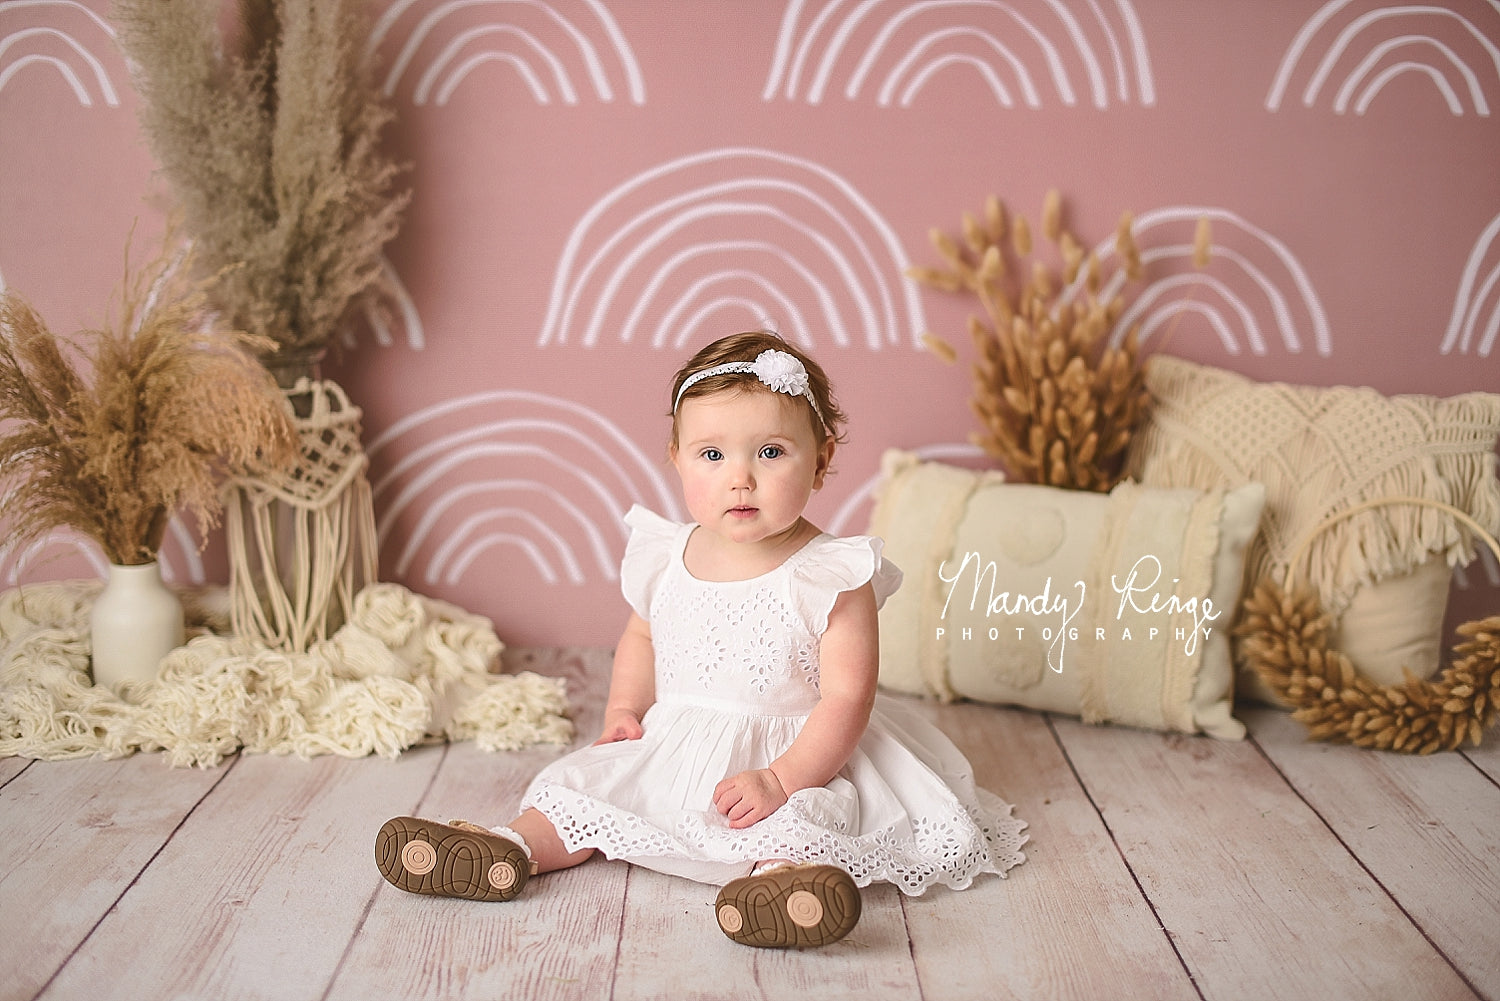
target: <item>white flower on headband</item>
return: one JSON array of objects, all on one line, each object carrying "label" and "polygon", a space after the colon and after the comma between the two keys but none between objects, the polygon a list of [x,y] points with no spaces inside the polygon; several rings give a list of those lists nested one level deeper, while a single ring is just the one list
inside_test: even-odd
[{"label": "white flower on headband", "polygon": [[807,372],[802,362],[787,352],[775,349],[765,349],[751,362],[742,361],[730,362],[697,372],[686,378],[679,387],[673,405],[674,414],[688,389],[706,378],[733,373],[752,374],[771,391],[806,398],[820,423],[831,433],[810,387]]},{"label": "white flower on headband", "polygon": [[808,390],[808,375],[802,363],[791,354],[775,349],[767,349],[757,356],[751,366],[751,371],[764,384],[773,391],[795,396],[805,395]]}]

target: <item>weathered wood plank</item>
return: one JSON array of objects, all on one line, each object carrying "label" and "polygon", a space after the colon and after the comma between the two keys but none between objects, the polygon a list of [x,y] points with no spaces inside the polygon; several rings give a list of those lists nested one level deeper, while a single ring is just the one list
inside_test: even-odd
[{"label": "weathered wood plank", "polygon": [[[842,944],[801,954],[745,949],[724,938],[712,921],[713,888],[603,861],[544,877],[511,905],[472,904],[403,895],[381,881],[370,854],[378,824],[399,812],[506,820],[524,783],[555,749],[489,756],[468,745],[415,749],[397,762],[247,758],[212,773],[164,770],[156,758],[52,763],[0,758],[0,837],[26,854],[0,878],[0,998],[79,997],[535,996],[540,997],[830,997],[1193,996],[1188,969],[1205,997],[1500,997],[1492,960],[1496,899],[1496,743],[1455,756],[1406,763],[1306,748],[1285,718],[1253,719],[1263,748],[1100,728],[982,706],[917,704],[969,754],[979,782],[1012,799],[1031,826],[1030,861],[1005,880],[986,878],[967,891],[903,899],[892,886],[868,890],[863,922]],[[506,651],[507,667],[570,676],[582,743],[595,734],[608,674],[608,651]],[[1360,811],[1371,796],[1395,803],[1369,831]]]},{"label": "weathered wood plank", "polygon": [[0,757],[0,786],[4,785],[22,773],[29,766],[34,763],[32,759],[16,756]]},{"label": "weathered wood plank", "polygon": [[418,801],[441,759],[442,748],[423,748],[395,760],[322,757],[309,761],[246,755],[192,814],[49,986],[43,997],[104,999],[317,997],[323,994],[381,878],[371,862],[373,838],[382,820]]},{"label": "weathered wood plank", "polygon": [[1483,736],[1483,743],[1478,747],[1467,747],[1460,753],[1476,767],[1485,773],[1493,781],[1500,785],[1500,727],[1492,726]]},{"label": "weathered wood plank", "polygon": [[[383,884],[329,994],[330,1001],[387,996],[410,998],[554,998],[607,997],[613,977],[625,891],[626,865],[593,861],[576,869],[537,877],[517,899],[503,904],[457,901],[412,895]],[[508,823],[514,816],[523,790],[538,770],[564,752],[558,747],[537,747],[492,755],[464,743],[450,747],[429,791],[402,811],[442,820],[462,818],[490,826]],[[598,735],[607,676],[607,656],[591,651],[566,656],[519,656],[506,666],[568,678],[579,747]]]},{"label": "weathered wood plank", "polygon": [[49,982],[203,797],[222,779],[233,763],[211,770],[168,770],[158,755],[138,755],[113,761],[89,759],[33,763],[0,789],[0,843],[7,847],[6,865],[0,871],[0,962],[5,998],[32,998]]},{"label": "weathered wood plank", "polygon": [[[1488,999],[1500,998],[1500,788],[1459,755],[1444,754],[1416,757],[1306,741],[1304,728],[1281,712],[1259,710],[1242,715],[1258,742],[1283,775],[1477,991]],[[1456,894],[1472,902],[1460,911],[1453,906]]]},{"label": "weathered wood plank", "polygon": [[638,868],[630,870],[613,1001],[666,998],[735,1001],[742,999],[889,999],[895,1001],[920,998],[897,890],[889,885],[864,890],[860,923],[844,940],[819,949],[803,951],[758,949],[735,944],[722,933],[714,918],[715,887]]},{"label": "weathered wood plank", "polygon": [[1456,972],[1263,757],[1254,743],[1127,731],[1058,720],[1054,724],[1064,749],[1206,999],[1342,997],[1393,997],[1450,1000],[1474,996]]},{"label": "weathered wood plank", "polygon": [[1005,878],[983,877],[967,890],[957,893],[938,888],[904,902],[911,941],[925,998],[1076,998],[1085,1001],[1107,997],[1198,998],[1189,976],[1112,843],[1102,821],[1074,776],[1042,714],[970,704],[942,705],[904,701],[945,730],[974,765],[976,782],[1014,803],[1016,815],[1028,822],[1027,861]]}]

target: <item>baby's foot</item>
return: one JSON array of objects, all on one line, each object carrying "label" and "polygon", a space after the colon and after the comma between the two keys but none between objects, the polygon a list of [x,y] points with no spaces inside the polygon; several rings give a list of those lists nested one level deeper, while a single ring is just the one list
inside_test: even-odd
[{"label": "baby's foot", "polygon": [[801,948],[821,946],[837,941],[855,927],[861,912],[861,900],[858,888],[849,873],[832,865],[808,865],[774,867],[730,882],[720,890],[715,906],[719,926],[729,938],[744,945],[777,948]]},{"label": "baby's foot", "polygon": [[384,823],[377,836],[375,847],[376,864],[387,882],[407,892],[488,901],[506,901],[519,895],[535,868],[521,845],[484,828],[461,820],[446,824],[410,817],[398,817]]}]

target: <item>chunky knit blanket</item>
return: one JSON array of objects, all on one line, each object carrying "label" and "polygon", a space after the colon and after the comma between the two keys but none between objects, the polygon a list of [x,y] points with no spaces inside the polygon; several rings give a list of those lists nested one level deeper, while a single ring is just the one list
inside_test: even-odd
[{"label": "chunky knit blanket", "polygon": [[156,681],[112,689],[91,684],[89,612],[99,581],[30,585],[0,594],[0,755],[52,759],[90,756],[115,757],[161,749],[172,766],[211,766],[238,750],[308,757],[323,754],[396,756],[401,750],[428,739],[472,740],[487,750],[512,750],[537,743],[567,743],[573,735],[563,681],[528,672],[512,675],[491,673],[502,647],[488,620],[392,584],[370,584],[357,594],[351,618],[333,635],[298,654],[271,649],[255,641],[228,635],[227,601],[222,589],[183,593],[190,639],[163,661]]}]

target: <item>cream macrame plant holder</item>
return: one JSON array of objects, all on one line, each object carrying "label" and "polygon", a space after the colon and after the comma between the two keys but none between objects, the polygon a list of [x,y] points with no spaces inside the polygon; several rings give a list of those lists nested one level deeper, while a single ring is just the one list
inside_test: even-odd
[{"label": "cream macrame plant holder", "polygon": [[377,541],[371,489],[365,471],[368,462],[360,440],[362,413],[335,382],[302,377],[286,393],[294,408],[302,455],[295,469],[277,479],[235,479],[226,502],[226,523],[230,568],[231,625],[236,634],[275,648],[301,653],[333,633],[351,614],[356,593],[378,579]]}]

